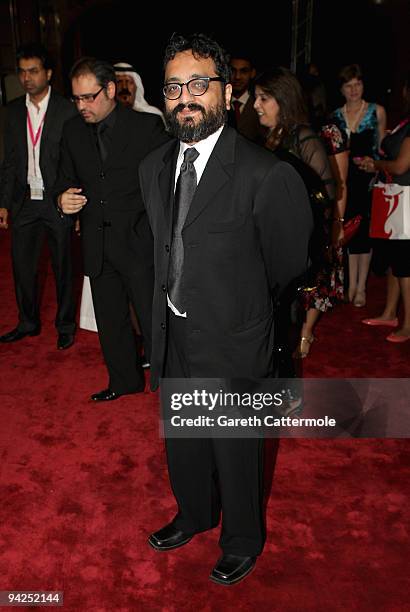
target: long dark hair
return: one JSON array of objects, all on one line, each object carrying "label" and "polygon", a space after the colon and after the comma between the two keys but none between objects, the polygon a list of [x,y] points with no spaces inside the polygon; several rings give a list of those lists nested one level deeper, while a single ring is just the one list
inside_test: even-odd
[{"label": "long dark hair", "polygon": [[302,88],[300,83],[296,76],[289,70],[283,67],[276,67],[272,69],[264,72],[257,76],[254,84],[259,86],[267,95],[273,97],[279,106],[278,124],[270,133],[266,142],[266,146],[271,149],[275,149],[290,136],[298,125],[308,124],[308,112]]}]

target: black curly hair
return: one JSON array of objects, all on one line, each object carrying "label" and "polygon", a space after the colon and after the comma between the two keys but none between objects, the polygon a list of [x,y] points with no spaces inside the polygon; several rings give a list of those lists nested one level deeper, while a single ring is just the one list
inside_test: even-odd
[{"label": "black curly hair", "polygon": [[215,63],[217,75],[223,78],[225,83],[229,83],[231,79],[231,72],[229,64],[229,57],[223,48],[214,40],[208,36],[202,33],[197,33],[185,36],[174,32],[165,50],[164,59],[164,71],[168,62],[174,58],[177,53],[191,49],[195,58],[211,58]]}]

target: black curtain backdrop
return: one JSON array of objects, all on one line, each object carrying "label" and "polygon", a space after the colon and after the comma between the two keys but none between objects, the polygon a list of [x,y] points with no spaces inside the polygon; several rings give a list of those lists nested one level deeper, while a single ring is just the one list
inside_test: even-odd
[{"label": "black curtain backdrop", "polygon": [[170,9],[157,6],[145,7],[144,12],[145,17],[139,21],[129,16],[129,4],[122,1],[91,8],[84,13],[67,34],[64,46],[64,70],[67,75],[72,62],[76,59],[73,55],[73,39],[79,36],[83,55],[95,55],[113,62],[123,61],[133,64],[141,76],[144,86],[147,100],[159,106],[162,104],[161,90],[162,82],[162,63],[164,48],[173,32],[189,33],[202,32],[212,36],[230,52],[237,49],[250,54],[259,68],[278,63],[288,65],[290,60],[291,3],[280,1],[277,13],[280,30],[286,31],[286,36],[276,34],[264,24],[263,19],[252,15],[249,20],[245,14],[239,22],[232,16],[212,17],[198,4],[187,7],[175,5]]},{"label": "black curtain backdrop", "polygon": [[[185,33],[200,31],[213,35],[229,52],[241,50],[251,54],[258,70],[262,70],[275,64],[290,65],[292,16],[292,0],[275,0],[269,5],[249,5],[246,10],[241,6],[239,16],[234,13],[235,7],[231,4],[228,13],[221,13],[222,8],[204,4],[184,5],[174,4],[169,8],[158,5],[144,6],[144,17],[138,20],[138,5],[131,11],[131,4],[119,0],[87,8],[66,34],[63,45],[63,68],[66,75],[76,56],[74,49],[80,45],[83,54],[95,55],[113,62],[122,61],[132,63],[141,75],[147,100],[151,103],[161,107],[162,59],[165,44],[174,31]],[[397,35],[394,31],[393,11],[406,3],[388,1],[378,4],[373,0],[315,0],[312,45],[312,60],[317,64],[328,91],[330,109],[342,102],[337,86],[337,72],[342,65],[355,62],[361,64],[365,75],[366,99],[379,102],[389,110],[391,92],[400,80],[398,76],[406,71],[406,57],[398,57]],[[408,18],[408,11],[403,10],[403,19]],[[69,92],[69,82],[66,78],[66,87]]]}]

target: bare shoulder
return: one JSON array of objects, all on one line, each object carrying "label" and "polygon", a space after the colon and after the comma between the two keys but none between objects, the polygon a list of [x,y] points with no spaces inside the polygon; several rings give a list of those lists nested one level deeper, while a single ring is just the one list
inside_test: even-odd
[{"label": "bare shoulder", "polygon": [[386,113],[385,109],[382,105],[376,104],[376,112],[378,117],[381,118],[386,117]]}]

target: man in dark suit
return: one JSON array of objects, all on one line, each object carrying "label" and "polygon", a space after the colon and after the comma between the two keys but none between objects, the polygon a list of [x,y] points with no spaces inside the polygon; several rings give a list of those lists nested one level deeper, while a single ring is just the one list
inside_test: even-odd
[{"label": "man in dark suit", "polygon": [[19,313],[19,323],[15,329],[0,337],[1,342],[8,343],[20,340],[27,336],[37,336],[40,332],[40,319],[37,280],[38,261],[46,233],[56,283],[58,308],[55,323],[58,333],[57,345],[59,349],[67,349],[73,344],[75,328],[75,307],[72,292],[71,237],[72,223],[70,219],[60,217],[52,198],[52,189],[56,176],[59,158],[60,139],[65,122],[75,114],[75,109],[70,102],[50,88],[52,71],[47,51],[39,44],[29,44],[20,48],[17,55],[19,79],[27,94],[9,103],[4,137],[5,155],[0,176],[0,227],[7,228],[9,211],[12,219],[12,257],[16,297]]},{"label": "man in dark suit", "polygon": [[254,108],[255,99],[250,91],[252,80],[256,77],[256,72],[251,59],[246,53],[231,55],[230,63],[232,78],[232,89],[231,108],[228,115],[228,123],[238,131],[242,135],[258,144],[263,145],[265,138],[266,130],[261,126],[256,112]]},{"label": "man in dark suit", "polygon": [[[164,95],[168,128],[176,138],[148,156],[141,165],[140,173],[143,196],[154,235],[156,268],[153,309],[153,349],[151,363],[151,379],[154,390],[161,376],[169,378],[262,378],[270,375],[272,363],[273,294],[277,294],[305,269],[307,257],[307,247],[312,221],[308,197],[302,181],[292,167],[239,135],[225,124],[231,96],[230,74],[225,54],[216,42],[202,35],[185,38],[175,34],[166,50]],[[262,508],[262,442],[256,439],[178,439],[168,437],[166,441],[169,475],[179,511],[172,522],[150,536],[149,543],[158,551],[168,550],[185,544],[196,534],[216,526],[222,510],[221,557],[209,577],[216,582],[230,584],[239,581],[251,571],[264,543]]]},{"label": "man in dark suit", "polygon": [[116,102],[115,70],[109,63],[92,58],[83,58],[74,65],[71,72],[73,99],[80,114],[66,124],[63,134],[61,160],[58,178],[55,189],[59,206],[65,215],[80,213],[81,229],[85,273],[90,279],[99,337],[109,374],[109,387],[91,396],[94,401],[113,400],[125,394],[144,391],[144,375],[137,352],[134,332],[130,319],[129,300],[134,307],[144,338],[145,355],[149,358],[151,339],[151,317],[153,282],[153,257],[152,236],[141,197],[138,173],[139,164],[145,155],[168,140],[161,119],[151,114],[136,113]]}]

